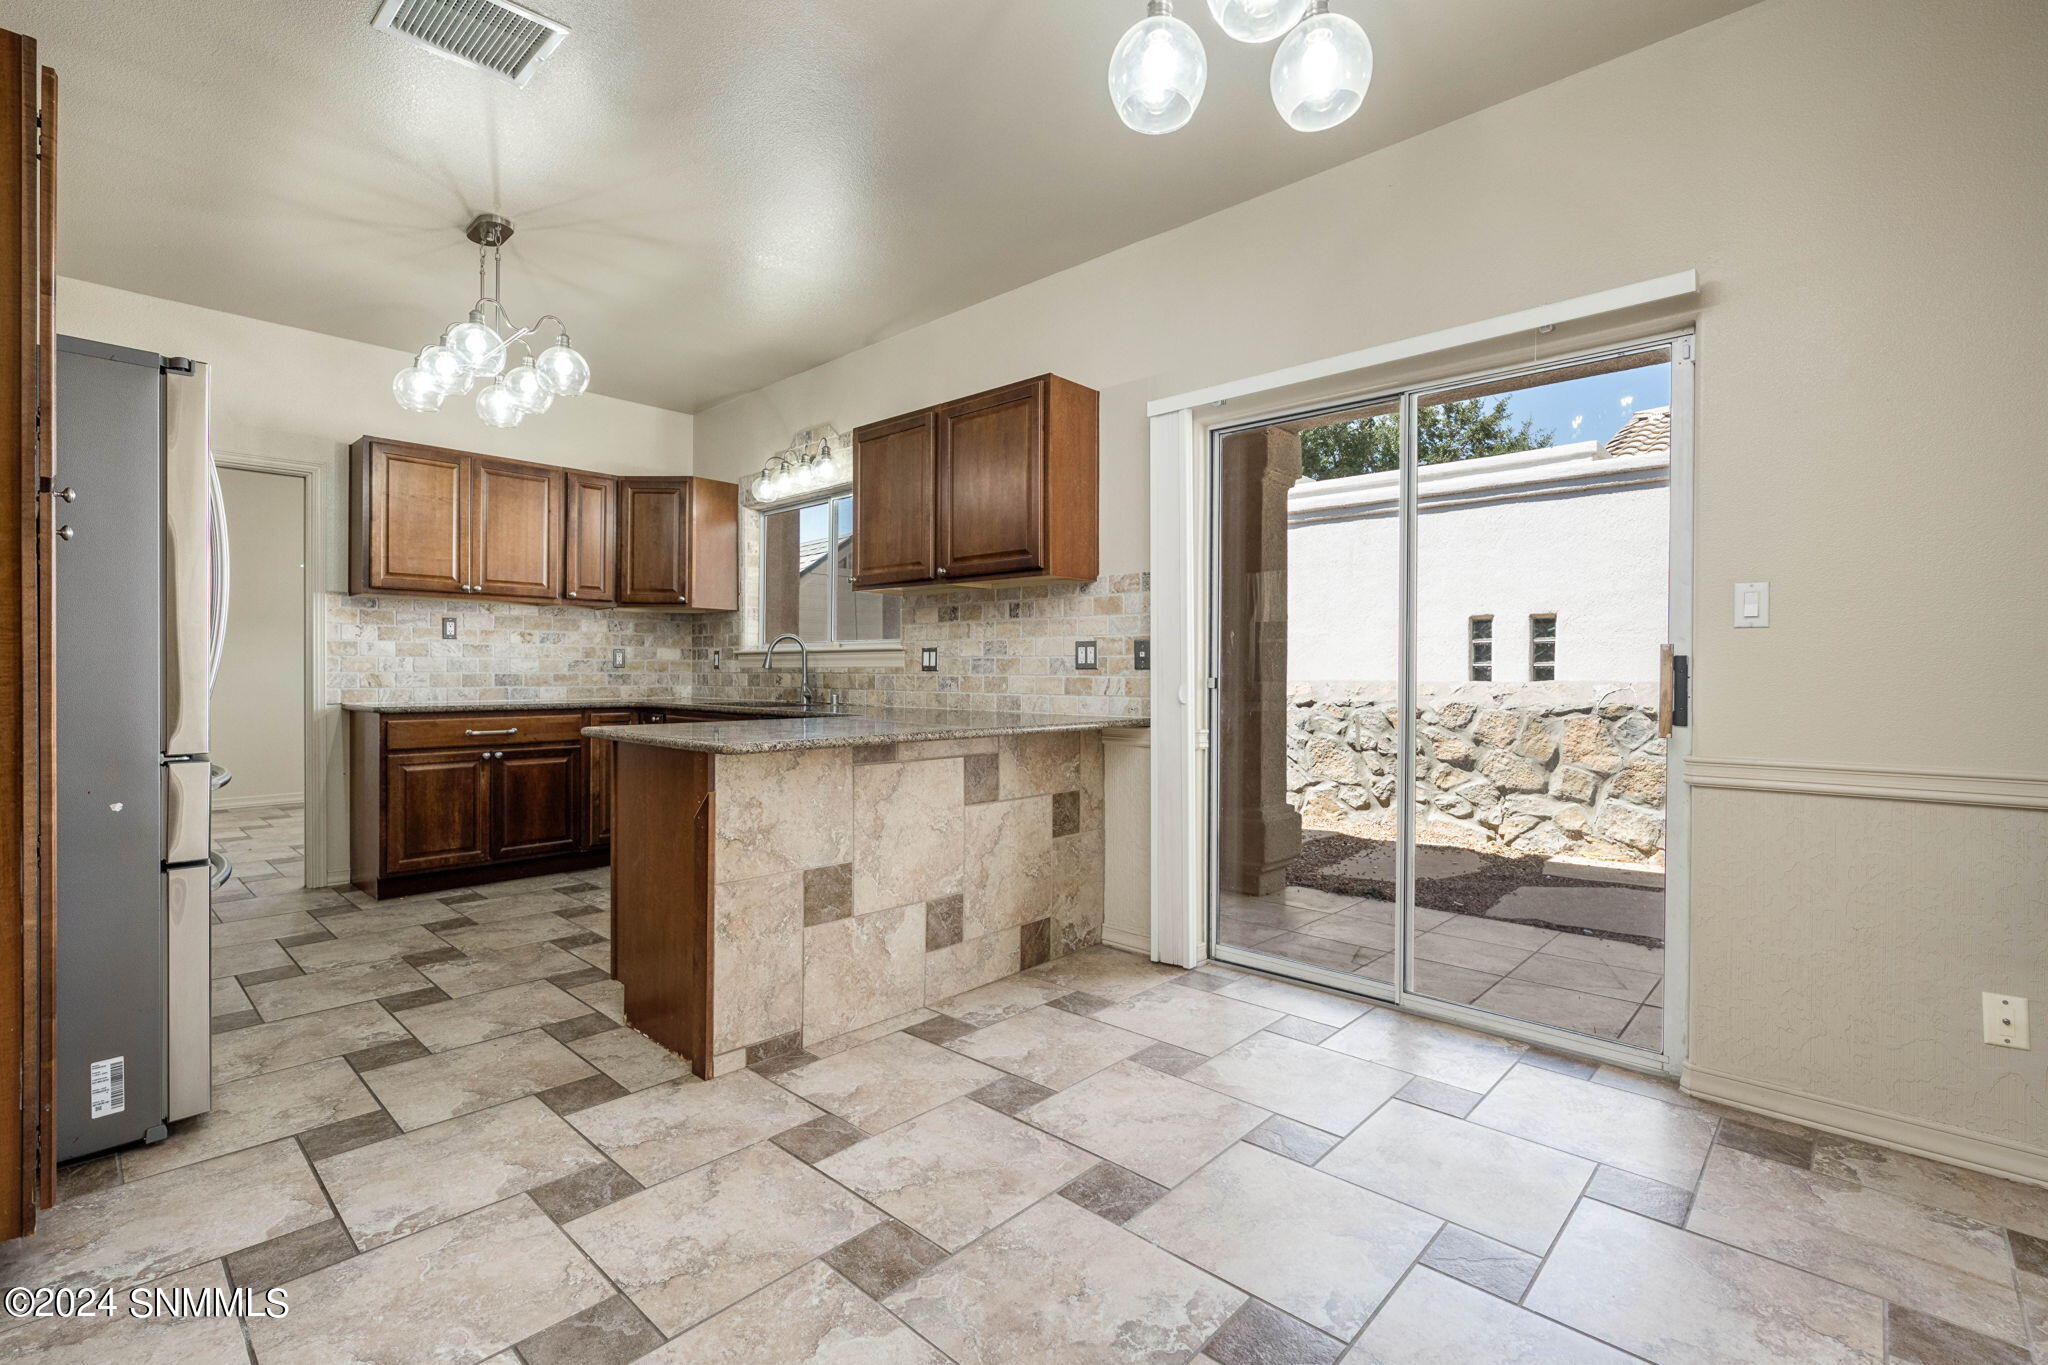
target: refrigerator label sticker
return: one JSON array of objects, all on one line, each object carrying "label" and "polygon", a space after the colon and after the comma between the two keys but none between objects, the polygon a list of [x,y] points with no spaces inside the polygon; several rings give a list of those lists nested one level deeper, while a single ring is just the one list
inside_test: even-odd
[{"label": "refrigerator label sticker", "polygon": [[120,1112],[125,1108],[125,1057],[117,1057],[91,1063],[91,1118],[98,1119]]}]

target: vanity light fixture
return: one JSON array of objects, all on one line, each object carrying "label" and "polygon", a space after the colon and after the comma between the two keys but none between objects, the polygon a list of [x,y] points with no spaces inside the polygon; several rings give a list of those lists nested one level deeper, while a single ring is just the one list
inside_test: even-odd
[{"label": "vanity light fixture", "polygon": [[[437,411],[447,396],[470,393],[481,382],[474,405],[478,416],[488,425],[501,428],[515,427],[527,416],[546,412],[556,398],[580,395],[589,387],[590,369],[584,357],[572,348],[565,326],[557,316],[547,313],[528,326],[516,326],[500,302],[502,279],[501,248],[514,232],[512,222],[496,214],[479,214],[464,234],[479,247],[479,296],[466,321],[449,326],[438,343],[427,346],[393,379],[393,393],[401,408],[417,412]],[[528,341],[552,322],[556,340],[535,356]],[[507,367],[514,346],[523,354],[518,364]]]},{"label": "vanity light fixture", "polygon": [[[1318,132],[1344,122],[1360,108],[1374,69],[1372,45],[1361,25],[1344,15],[1330,13],[1328,0],[1207,0],[1211,15],[1229,38],[1256,45],[1280,39],[1270,74],[1270,94],[1284,121],[1299,131]],[[1170,0],[1149,0],[1147,16],[1127,30],[1114,50],[1108,73],[1113,105],[1126,125],[1143,134],[1166,134],[1187,125],[1201,99],[1207,76],[1206,55],[1196,31],[1173,15]]]},{"label": "vanity light fixture", "polygon": [[852,473],[851,439],[829,424],[799,431],[789,448],[770,456],[761,471],[748,484],[748,500],[756,506],[768,506],[802,495],[820,492],[850,482]]}]

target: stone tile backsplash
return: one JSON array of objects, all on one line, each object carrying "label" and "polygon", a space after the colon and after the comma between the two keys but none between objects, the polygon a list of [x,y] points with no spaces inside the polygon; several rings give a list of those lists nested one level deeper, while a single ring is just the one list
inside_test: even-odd
[{"label": "stone tile backsplash", "polygon": [[[679,697],[703,700],[793,700],[800,677],[795,667],[766,672],[740,660],[738,651],[755,647],[744,612],[700,615],[450,599],[327,595],[327,700],[335,704]],[[906,593],[902,599],[903,664],[893,668],[836,666],[828,654],[813,656],[814,685],[821,697],[837,691],[851,705],[1141,716],[1148,714],[1150,673],[1134,668],[1135,640],[1149,635],[1149,575],[1135,572],[1085,584],[1047,583]],[[1074,668],[1075,641],[1097,641],[1098,669]],[[937,648],[938,671],[921,671],[920,650]],[[442,617],[457,619],[458,639],[441,638]],[[626,649],[625,667],[611,667],[611,650]],[[711,668],[712,651],[721,651],[721,668]]]}]

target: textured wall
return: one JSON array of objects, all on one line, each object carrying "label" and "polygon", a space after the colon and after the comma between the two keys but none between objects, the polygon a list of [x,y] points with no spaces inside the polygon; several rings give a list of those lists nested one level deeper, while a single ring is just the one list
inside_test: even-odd
[{"label": "textured wall", "polygon": [[235,773],[234,785],[216,794],[215,805],[288,803],[303,800],[306,714],[305,689],[307,615],[303,479],[234,469],[220,471],[231,547],[230,582],[232,593],[226,643],[212,695],[212,760]]}]

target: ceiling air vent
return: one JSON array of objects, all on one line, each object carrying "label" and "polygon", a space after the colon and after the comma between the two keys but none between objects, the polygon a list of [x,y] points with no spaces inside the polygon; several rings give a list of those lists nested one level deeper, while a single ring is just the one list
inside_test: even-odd
[{"label": "ceiling air vent", "polygon": [[551,55],[568,33],[567,27],[506,0],[383,0],[372,26],[407,36],[439,55],[501,76],[518,84],[525,84],[542,61]]}]

